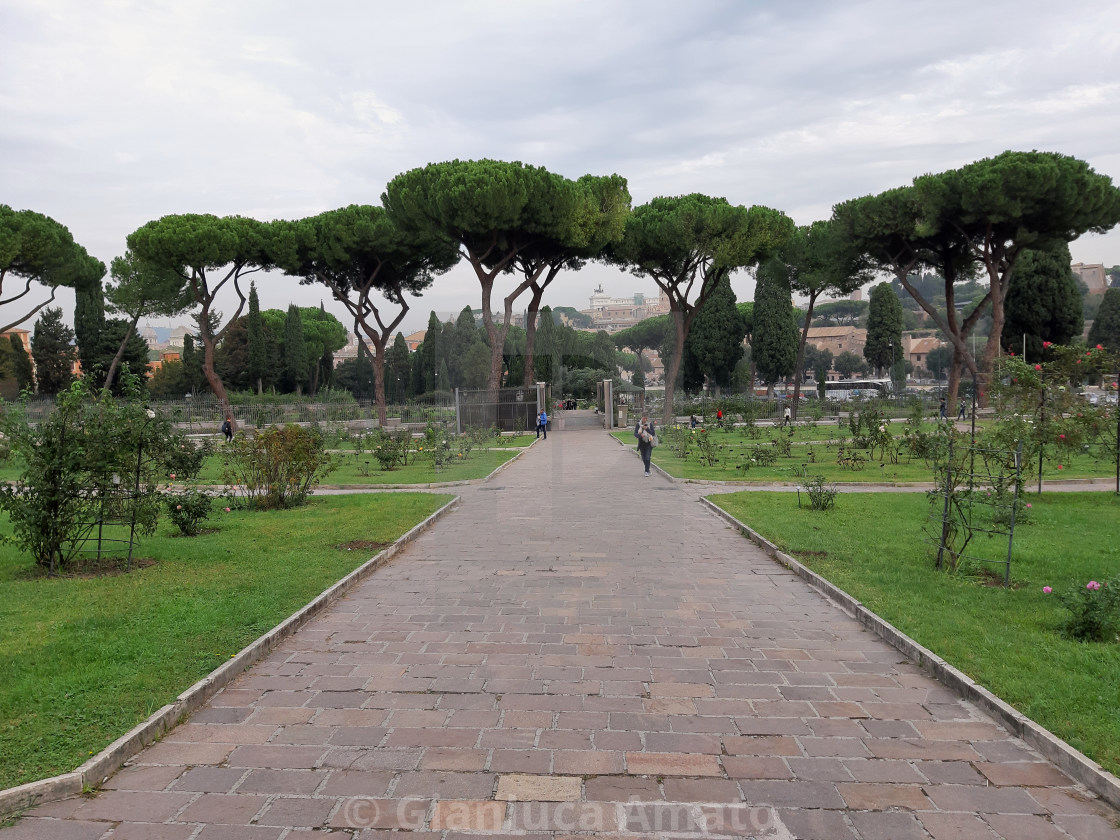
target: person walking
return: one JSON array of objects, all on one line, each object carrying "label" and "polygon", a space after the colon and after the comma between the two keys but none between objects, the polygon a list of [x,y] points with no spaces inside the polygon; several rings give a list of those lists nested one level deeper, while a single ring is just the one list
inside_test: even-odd
[{"label": "person walking", "polygon": [[947,406],[946,399],[942,397],[939,404],[939,415],[940,419],[947,419]]},{"label": "person walking", "polygon": [[544,439],[547,439],[547,429],[548,417],[546,411],[542,408],[537,420],[537,438],[540,439],[543,433]]},{"label": "person walking", "polygon": [[784,409],[783,420],[783,427],[792,425],[792,414],[790,406],[786,405]]},{"label": "person walking", "polygon": [[226,443],[230,443],[232,440],[234,435],[232,419],[231,415],[227,414],[225,419],[221,427],[221,432],[224,434]]},{"label": "person walking", "polygon": [[644,476],[649,477],[651,473],[651,459],[652,449],[656,442],[656,429],[653,423],[649,421],[647,416],[643,415],[635,427],[634,434],[638,441],[637,445],[638,451],[641,456],[644,466]]},{"label": "person walking", "polygon": [[958,414],[956,420],[966,420],[966,401],[962,398],[959,403],[959,409]]}]

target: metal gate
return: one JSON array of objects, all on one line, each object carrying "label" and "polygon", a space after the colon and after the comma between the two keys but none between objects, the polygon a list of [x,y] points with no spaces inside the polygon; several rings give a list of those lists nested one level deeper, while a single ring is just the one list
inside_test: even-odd
[{"label": "metal gate", "polygon": [[460,433],[469,428],[487,428],[494,427],[507,432],[526,432],[535,428],[537,416],[543,407],[551,414],[551,387],[545,383],[537,383],[534,387],[503,388],[498,390],[496,401],[489,390],[455,390],[457,429]]}]

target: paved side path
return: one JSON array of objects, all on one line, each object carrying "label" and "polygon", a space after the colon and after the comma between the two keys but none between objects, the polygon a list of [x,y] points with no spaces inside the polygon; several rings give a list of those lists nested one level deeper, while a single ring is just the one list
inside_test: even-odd
[{"label": "paved side path", "polygon": [[945,839],[1118,838],[1117,817],[981,713],[936,684],[697,504],[696,491],[642,476],[638,459],[600,431],[557,431],[486,485],[464,489],[464,504],[378,573],[112,778],[98,796],[38,807],[0,838],[83,838],[169,840],[239,838],[354,837],[568,836]]}]

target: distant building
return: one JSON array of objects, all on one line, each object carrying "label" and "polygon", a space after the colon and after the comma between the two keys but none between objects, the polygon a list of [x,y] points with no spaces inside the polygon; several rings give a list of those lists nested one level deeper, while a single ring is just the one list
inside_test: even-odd
[{"label": "distant building", "polygon": [[946,344],[938,337],[928,337],[916,338],[904,333],[903,341],[906,357],[912,364],[915,369],[922,368],[928,368],[927,360],[930,352]]},{"label": "distant building", "polygon": [[190,335],[194,336],[194,332],[191,328],[183,326],[177,326],[171,330],[168,346],[182,348],[184,345],[184,339],[186,335]]},{"label": "distant building", "polygon": [[[35,371],[34,359],[31,355],[30,339],[31,335],[29,331],[17,328],[12,328],[0,334],[0,340],[10,342],[10,336],[16,336],[23,346],[30,360],[33,375]],[[19,389],[14,376],[0,383],[0,397],[10,400],[18,399],[19,395]]]},{"label": "distant building", "polygon": [[[334,366],[336,367],[343,362],[357,359],[359,344],[357,335],[347,331],[347,344],[334,352],[333,357]],[[367,341],[367,349],[370,347]]]},{"label": "distant building", "polygon": [[660,290],[656,301],[647,297],[642,293],[636,293],[629,297],[612,297],[604,293],[601,285],[590,298],[589,308],[580,311],[592,318],[592,330],[603,330],[614,332],[624,329],[648,318],[668,313],[670,309],[668,296]]},{"label": "distant building", "polygon": [[405,336],[405,341],[410,352],[415,352],[423,342],[426,335],[427,330],[421,330]]},{"label": "distant building", "polygon": [[14,335],[18,337],[28,355],[31,356],[31,333],[26,330],[18,328],[12,328],[0,334],[2,338],[10,341],[10,336]]},{"label": "distant building", "polygon": [[150,358],[148,364],[149,373],[152,374],[161,369],[167,363],[181,361],[181,353],[177,351],[167,351],[159,352],[155,351],[157,358]]},{"label": "distant building", "polygon": [[807,343],[821,350],[827,349],[837,356],[844,352],[851,352],[861,356],[867,339],[867,330],[850,326],[843,327],[810,327],[806,339]]},{"label": "distant building", "polygon": [[1105,266],[1101,264],[1072,263],[1071,270],[1088,289],[1090,294],[1102,294],[1107,290],[1109,283],[1109,278],[1105,271]]}]

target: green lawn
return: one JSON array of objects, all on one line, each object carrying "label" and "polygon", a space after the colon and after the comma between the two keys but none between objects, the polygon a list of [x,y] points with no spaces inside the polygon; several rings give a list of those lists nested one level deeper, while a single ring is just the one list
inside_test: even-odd
[{"label": "green lawn", "polygon": [[[828,482],[883,483],[927,483],[933,481],[930,467],[921,458],[910,461],[903,454],[896,465],[878,458],[880,451],[854,450],[862,459],[854,467],[838,463],[841,432],[848,438],[847,450],[852,451],[850,435],[846,426],[842,429],[833,426],[796,429],[789,457],[781,456],[773,466],[766,466],[750,463],[751,450],[757,445],[769,450],[771,438],[784,433],[777,429],[762,427],[762,435],[754,440],[740,430],[709,430],[718,461],[711,466],[699,463],[696,447],[683,461],[664,441],[653,452],[653,462],[674,478],[759,483],[797,483],[805,476],[823,475]],[[1044,463],[1044,480],[1107,477],[1115,475],[1115,464],[1087,454],[1081,454],[1060,462],[1053,460]],[[636,445],[632,430],[624,429],[611,433],[626,445]],[[896,421],[891,430],[901,435],[902,425]],[[1033,486],[1033,480],[1027,480],[1027,487]]]},{"label": "green lawn", "polygon": [[[489,437],[489,448],[522,448],[531,444],[535,439],[534,435],[522,434],[512,434],[499,437]],[[328,442],[327,449],[352,454],[357,446],[353,438],[340,441]],[[365,448],[368,452],[368,443]],[[420,443],[419,439],[413,439]]]},{"label": "green lawn", "polygon": [[[368,451],[358,454],[351,449],[336,452],[341,466],[325,478],[322,483],[332,485],[426,485],[431,483],[470,480],[484,478],[500,466],[513,458],[535,440],[531,435],[503,437],[501,443],[489,449],[481,448],[472,449],[465,459],[454,459],[437,473],[432,462],[420,452],[414,451],[410,453],[408,465],[384,472],[378,462]],[[201,485],[214,485],[223,483],[222,459],[216,454],[207,458],[197,479],[190,483]],[[22,468],[13,460],[0,465],[0,481],[15,481],[19,476]]]},{"label": "green lawn", "polygon": [[[1116,774],[1120,766],[1120,643],[1080,643],[1064,639],[1058,632],[1065,610],[1042,587],[1060,588],[1116,578],[1120,571],[1120,500],[1112,493],[1047,493],[1032,498],[1031,524],[1015,529],[1011,590],[984,584],[975,576],[936,573],[922,530],[929,506],[923,494],[839,494],[834,510],[820,513],[797,507],[797,496],[791,493],[743,492],[709,497],[744,522],[1033,719]],[[1002,552],[993,539],[985,550],[996,557]]]},{"label": "green lawn", "polygon": [[[176,537],[170,522],[162,522],[156,535],[145,540],[138,554],[159,562],[124,575],[89,578],[49,579],[36,576],[32,562],[9,545],[0,545],[0,789],[72,770],[125,732],[376,553],[376,547],[347,551],[344,544],[359,540],[388,545],[452,497],[418,492],[312,498],[306,507],[277,512],[217,512],[210,521],[218,531],[193,538]],[[0,531],[11,532],[5,519]]]}]

